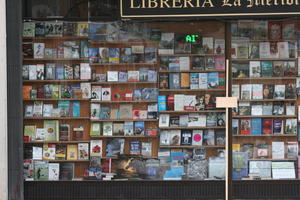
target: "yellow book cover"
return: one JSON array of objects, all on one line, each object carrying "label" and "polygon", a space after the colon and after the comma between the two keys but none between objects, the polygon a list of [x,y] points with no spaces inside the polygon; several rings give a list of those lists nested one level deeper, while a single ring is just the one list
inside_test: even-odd
[{"label": "yellow book cover", "polygon": [[67,147],[67,160],[78,160],[78,155],[77,144],[68,144]]},{"label": "yellow book cover", "polygon": [[189,89],[190,87],[190,74],[188,73],[181,73],[181,88],[184,89]]},{"label": "yellow book cover", "polygon": [[232,144],[232,150],[235,151],[239,152],[240,150],[240,144]]}]

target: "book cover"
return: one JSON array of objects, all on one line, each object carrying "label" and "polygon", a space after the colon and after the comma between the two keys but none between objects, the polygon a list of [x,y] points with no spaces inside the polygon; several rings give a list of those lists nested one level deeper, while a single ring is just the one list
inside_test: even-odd
[{"label": "book cover", "polygon": [[239,43],[237,44],[236,57],[239,59],[248,59],[249,52],[248,43]]},{"label": "book cover", "polygon": [[193,56],[191,59],[191,66],[193,70],[205,70],[206,62],[206,60],[204,56]]},{"label": "book cover", "polygon": [[60,172],[59,179],[62,180],[72,180],[74,176],[74,163],[60,163]]},{"label": "book cover", "polygon": [[170,145],[170,136],[168,132],[169,131],[161,131],[160,134],[160,145],[164,146],[165,145]]},{"label": "book cover", "polygon": [[253,31],[253,35],[255,40],[263,40],[268,38],[268,21],[257,20],[253,22],[254,26],[253,25],[254,30]]},{"label": "book cover", "polygon": [[161,39],[159,45],[158,54],[174,54],[174,33],[161,33]]},{"label": "book cover", "polygon": [[190,75],[190,89],[198,89],[199,87],[199,73],[189,73]]},{"label": "book cover", "polygon": [[199,89],[207,89],[208,87],[208,73],[199,73]]},{"label": "book cover", "polygon": [[49,172],[48,163],[49,165],[48,161],[34,161],[34,180],[48,180],[49,176]]},{"label": "book cover", "polygon": [[273,69],[272,62],[270,61],[261,61],[261,77],[272,77]]},{"label": "book cover", "polygon": [[215,70],[216,64],[216,62],[214,61],[216,61],[214,56],[208,56],[204,58],[206,58],[205,65],[206,63],[205,68],[207,70]]},{"label": "book cover", "polygon": [[45,36],[48,37],[62,37],[63,33],[63,22],[45,22]]},{"label": "book cover", "polygon": [[285,124],[285,129],[284,134],[290,134],[297,135],[297,119],[286,119]]},{"label": "book cover", "polygon": [[261,66],[260,61],[250,61],[250,66],[249,64],[250,68],[250,77],[255,77],[253,78],[261,77]]},{"label": "book cover", "polygon": [[203,136],[203,145],[209,145],[207,146],[211,145],[215,145],[215,131],[212,129],[208,129],[210,130],[205,130]]},{"label": "book cover", "polygon": [[272,158],[275,159],[284,159],[285,155],[284,157],[285,153],[285,149],[284,142],[272,142]]},{"label": "book cover", "polygon": [[192,135],[193,133],[192,138],[192,145],[197,145],[201,146],[203,142],[203,130],[193,130]]},{"label": "book cover", "polygon": [[48,176],[48,180],[53,180],[55,181],[59,180],[59,165],[61,164],[57,163],[49,163],[48,166],[48,170],[49,174]]},{"label": "book cover", "polygon": [[[190,73],[181,73],[180,78],[180,88],[183,89],[189,89],[190,87]],[[170,85],[171,87],[171,84]]]},{"label": "book cover", "polygon": [[263,99],[263,84],[252,84],[252,99]]},{"label": "book cover", "polygon": [[109,48],[109,63],[119,63],[119,59],[120,53],[119,48]]},{"label": "book cover", "polygon": [[233,61],[232,66],[232,77],[235,78],[244,78],[249,77],[249,64],[247,63],[234,63]]},{"label": "book cover", "polygon": [[252,95],[251,96],[252,92],[252,85],[250,84],[242,84],[241,87],[241,99],[251,99]]},{"label": "book cover", "polygon": [[131,141],[130,144],[130,155],[140,155],[141,153],[141,146],[140,141]]},{"label": "book cover", "polygon": [[[260,58],[270,58],[271,56],[271,48],[270,44],[271,46],[270,42],[260,42],[259,44],[259,48]],[[273,46],[271,47],[273,47],[272,51],[273,57],[274,55],[276,52],[277,51],[273,48],[275,47],[273,43]]]},{"label": "book cover", "polygon": [[243,144],[241,150],[243,152],[247,152],[248,153],[248,157],[249,159],[253,159],[254,157],[254,145],[252,144]]},{"label": "book cover", "polygon": [[191,130],[182,130],[181,133],[181,140],[180,145],[192,145],[192,140],[193,142],[192,138],[193,134]]},{"label": "book cover", "polygon": [[285,85],[275,85],[274,90],[274,99],[285,99]]},{"label": "book cover", "polygon": [[246,152],[233,152],[232,159],[233,159],[232,162],[233,163],[232,168],[233,168],[232,177],[234,179],[242,179],[242,178],[247,176],[248,174],[248,153]]},{"label": "book cover", "polygon": [[166,100],[166,96],[158,96],[158,111],[166,111],[167,109]]},{"label": "book cover", "polygon": [[225,138],[225,131],[223,130],[216,130],[215,135],[215,137],[216,145],[225,146],[225,141],[226,143]]},{"label": "book cover", "polygon": [[111,101],[111,87],[102,87],[102,96],[101,94],[102,98],[102,101]]},{"label": "book cover", "polygon": [[44,58],[44,55],[45,43],[33,43],[33,54],[35,59],[39,59]]},{"label": "book cover", "polygon": [[219,86],[219,73],[217,72],[211,72],[207,73],[207,81],[208,89],[218,88]]},{"label": "book cover", "polygon": [[252,118],[251,121],[251,135],[261,135],[262,133],[262,119],[260,118]]},{"label": "book cover", "polygon": [[181,137],[181,131],[179,130],[171,130],[169,133],[170,144],[171,146],[175,146],[180,145]]},{"label": "book cover", "polygon": [[250,115],[251,111],[251,109],[250,102],[239,102],[238,110],[239,114],[239,115],[243,116],[241,115]]},{"label": "book cover", "polygon": [[35,37],[35,22],[23,22],[23,37]]},{"label": "book cover", "polygon": [[249,119],[241,119],[240,122],[241,123],[240,132],[241,135],[250,135],[251,129],[251,120]]},{"label": "book cover", "polygon": [[145,131],[145,122],[143,121],[138,121],[134,123],[134,135],[144,135]]},{"label": "book cover", "polygon": [[180,77],[180,73],[169,73],[169,89],[179,89],[181,88],[181,84],[180,82],[181,78]]},{"label": "book cover", "polygon": [[126,135],[131,136],[129,135],[134,135],[134,125],[132,124],[135,124],[131,121],[125,121],[124,124],[124,133],[125,137]]},{"label": "book cover", "polygon": [[56,145],[54,144],[43,144],[43,160],[55,160]]},{"label": "book cover", "polygon": [[67,147],[67,160],[78,160],[78,149],[77,144],[68,144]]},{"label": "book cover", "polygon": [[102,157],[103,151],[102,140],[91,140],[90,143],[90,156],[95,156]]},{"label": "book cover", "polygon": [[259,47],[259,43],[257,42],[252,42],[250,43],[249,44],[249,58],[252,59],[258,59],[260,56]]},{"label": "book cover", "polygon": [[145,62],[148,63],[156,63],[157,61],[157,48],[155,47],[145,47]]},{"label": "book cover", "polygon": [[275,120],[274,118],[273,123],[273,134],[276,134],[274,135],[279,134],[283,134],[283,120]]},{"label": "book cover", "polygon": [[298,142],[288,141],[287,144],[287,158],[291,158],[294,159],[298,157]]},{"label": "book cover", "polygon": [[141,147],[142,145],[141,150],[141,155],[144,156],[148,157],[152,156],[152,142],[142,142]]},{"label": "book cover", "polygon": [[293,77],[297,75],[297,71],[296,66],[294,61],[285,61],[284,64],[284,76],[291,76]]},{"label": "book cover", "polygon": [[277,21],[269,21],[268,24],[268,39],[271,40],[278,40],[282,39],[282,26],[281,22]]},{"label": "book cover", "polygon": [[162,89],[168,89],[169,87],[169,78],[168,74],[159,74],[159,88]]},{"label": "book cover", "polygon": [[102,48],[99,48],[99,62],[102,63],[108,63],[109,61],[109,49],[104,47],[100,47]]}]

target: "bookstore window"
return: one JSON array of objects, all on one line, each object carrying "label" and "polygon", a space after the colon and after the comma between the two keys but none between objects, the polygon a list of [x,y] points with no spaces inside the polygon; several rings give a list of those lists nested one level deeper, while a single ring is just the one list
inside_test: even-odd
[{"label": "bookstore window", "polygon": [[158,180],[192,180],[225,179],[225,110],[216,108],[216,97],[225,95],[225,23],[216,21],[185,22],[101,22],[33,21],[23,21],[23,87],[24,121],[24,180],[83,180],[87,179],[110,180],[130,179],[141,180],[151,179]]},{"label": "bookstore window", "polygon": [[299,37],[299,20],[267,20],[263,21],[239,21],[231,23],[232,39],[231,49],[232,89],[232,95],[238,98],[238,108],[233,109],[232,117],[233,155],[233,179],[292,179],[299,178],[298,149],[298,117],[299,103],[298,96],[300,84],[299,73],[299,61],[298,57],[299,45],[297,47],[297,41]]}]

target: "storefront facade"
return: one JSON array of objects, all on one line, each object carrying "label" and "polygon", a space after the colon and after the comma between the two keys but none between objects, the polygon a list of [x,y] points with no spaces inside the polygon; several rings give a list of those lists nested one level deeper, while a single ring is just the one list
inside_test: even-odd
[{"label": "storefront facade", "polygon": [[[239,1],[143,0],[99,1],[41,2],[30,0],[21,5],[13,1],[7,2],[7,57],[8,123],[8,199],[15,199],[184,199],[296,199],[300,196],[298,170],[298,103],[299,83],[298,40],[300,33],[300,22],[297,18],[300,6],[298,1]],[[10,6],[20,12],[10,13]]]}]

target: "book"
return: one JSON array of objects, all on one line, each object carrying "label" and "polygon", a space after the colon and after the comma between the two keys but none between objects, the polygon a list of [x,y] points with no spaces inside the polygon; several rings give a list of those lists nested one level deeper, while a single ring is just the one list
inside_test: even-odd
[{"label": "book", "polygon": [[273,115],[283,115],[285,111],[284,108],[284,104],[279,102],[280,103],[275,102],[277,103],[273,103]]},{"label": "book", "polygon": [[78,160],[78,148],[77,144],[68,144],[67,147],[67,160]]},{"label": "book", "polygon": [[35,59],[39,59],[44,58],[44,55],[45,43],[33,43],[33,55]]},{"label": "book", "polygon": [[193,134],[191,130],[182,130],[181,133],[181,140],[180,145],[192,145],[192,138]]},{"label": "book", "polygon": [[120,49],[118,48],[109,48],[109,54],[108,52],[109,58],[109,63],[119,63],[120,55]]},{"label": "book", "polygon": [[134,135],[134,130],[133,126],[134,128],[133,124],[135,124],[131,121],[125,121],[124,124],[124,135],[127,136],[125,135],[131,136],[129,135]]},{"label": "book", "polygon": [[160,114],[159,119],[159,127],[168,127],[170,122],[170,115],[168,114]]},{"label": "book", "polygon": [[239,115],[250,115],[251,111],[251,109],[250,102],[239,102],[239,108],[238,106]]},{"label": "book", "polygon": [[55,160],[55,152],[56,152],[55,148],[55,144],[43,144],[43,160]]},{"label": "book", "polygon": [[232,77],[235,78],[244,78],[249,77],[249,64],[247,63],[234,63],[233,61],[232,66]]},{"label": "book", "polygon": [[251,135],[261,135],[262,133],[262,119],[260,118],[252,118],[251,121]]},{"label": "book", "polygon": [[249,56],[247,56],[251,59],[255,59],[256,57],[256,59],[260,57],[259,47],[259,43],[257,42],[253,42],[249,43]]},{"label": "book", "polygon": [[203,142],[203,130],[193,130],[192,135],[193,133],[192,138],[192,145],[197,145],[201,146]]},{"label": "book", "polygon": [[272,62],[270,61],[261,61],[261,77],[272,77],[273,69]]},{"label": "book", "polygon": [[273,134],[273,120],[271,119],[262,119],[262,134],[265,135]]},{"label": "book", "polygon": [[48,180],[49,176],[49,172],[48,163],[49,165],[48,161],[34,161],[34,180]]},{"label": "book", "polygon": [[102,145],[102,140],[91,140],[90,143],[90,156],[95,156],[102,157],[103,152]]},{"label": "book", "polygon": [[[269,58],[271,57],[271,53],[270,42],[260,42],[259,45],[260,58]],[[274,55],[274,52],[273,53]]]},{"label": "book", "polygon": [[148,157],[152,156],[152,142],[142,142],[141,145],[141,155],[144,156]]},{"label": "book", "polygon": [[284,65],[284,76],[291,76],[293,77],[297,75],[297,72],[295,62],[291,61],[285,61],[283,65]]},{"label": "book", "polygon": [[283,120],[273,120],[273,133],[274,135],[279,134],[283,134]]},{"label": "book", "polygon": [[170,145],[170,136],[168,132],[169,131],[161,131],[160,134],[160,145]]},{"label": "book", "polygon": [[203,136],[203,145],[215,145],[215,131],[212,129],[207,129],[209,130],[205,130]]},{"label": "book", "polygon": [[156,63],[157,61],[157,48],[155,47],[145,47],[145,62],[148,63]]},{"label": "book", "polygon": [[60,170],[59,179],[62,180],[72,180],[74,176],[74,163],[60,163]]},{"label": "book", "polygon": [[23,22],[23,37],[35,37],[35,22]]},{"label": "book", "polygon": [[240,130],[240,134],[243,135],[250,135],[251,129],[251,120],[249,119],[241,119],[240,122],[241,123]]},{"label": "book", "polygon": [[107,81],[110,82],[117,82],[118,81],[119,73],[118,71],[107,71]]},{"label": "book", "polygon": [[91,79],[91,68],[89,64],[90,63],[80,63],[80,79],[83,80],[87,80]]},{"label": "book", "polygon": [[190,73],[190,89],[198,89],[199,87],[199,73]]},{"label": "book", "polygon": [[214,70],[216,65],[215,61],[215,57],[211,56],[207,56],[206,58],[206,62],[205,69],[208,70]]},{"label": "book", "polygon": [[[190,87],[190,73],[181,73],[180,76],[180,88],[183,89],[189,89]],[[172,85],[171,83],[170,86]]]},{"label": "book", "polygon": [[268,144],[257,144],[256,146],[257,150],[257,154],[256,157],[259,158],[268,158],[269,154],[269,148]]},{"label": "book", "polygon": [[288,99],[295,99],[296,97],[296,85],[293,83],[289,83],[286,85],[285,94],[285,98]]},{"label": "book", "polygon": [[134,123],[134,135],[144,135],[145,133],[145,122],[143,121],[138,121]]},{"label": "book", "polygon": [[141,153],[141,146],[140,141],[131,141],[130,144],[130,155],[140,155]]},{"label": "book", "polygon": [[243,144],[241,150],[243,152],[247,152],[248,154],[248,158],[251,159],[254,157],[254,145],[252,144]]},{"label": "book", "polygon": [[159,45],[158,54],[174,54],[174,33],[161,33],[161,39]]},{"label": "book", "polygon": [[48,172],[49,172],[48,176],[48,180],[57,180],[55,181],[59,180],[59,165],[61,164],[57,163],[49,163],[48,166]]},{"label": "book", "polygon": [[59,141],[69,141],[71,136],[70,133],[70,125],[68,124],[60,124],[59,127]]},{"label": "book", "polygon": [[296,135],[297,133],[297,119],[286,119],[285,124],[285,132],[283,133],[288,134],[292,134]]},{"label": "book", "polygon": [[208,87],[208,73],[199,73],[199,89],[207,89]]},{"label": "book", "polygon": [[41,147],[37,147],[33,146],[32,149],[32,159],[35,160],[42,160],[43,158],[43,148]]},{"label": "book", "polygon": [[237,45],[236,54],[236,58],[241,59],[248,59],[249,52],[248,43],[238,43]]},{"label": "book", "polygon": [[252,99],[263,99],[263,85],[261,84],[252,84]]},{"label": "book", "polygon": [[287,158],[291,158],[293,159],[298,157],[298,142],[296,142],[288,141],[287,144]]},{"label": "book", "polygon": [[252,92],[252,85],[250,84],[242,84],[241,87],[241,99],[251,99],[252,95],[251,96]]},{"label": "book", "polygon": [[139,80],[139,71],[128,71],[128,82],[138,82]]},{"label": "book", "polygon": [[272,158],[275,159],[284,159],[285,151],[284,142],[272,142]]},{"label": "book", "polygon": [[277,21],[269,21],[268,26],[268,36],[269,40],[280,40],[282,37],[282,26],[281,22]]},{"label": "book", "polygon": [[102,92],[101,97],[102,95],[102,101],[111,101],[111,87],[102,87]]},{"label": "book", "polygon": [[274,90],[274,99],[285,99],[285,85],[275,85]]},{"label": "book", "polygon": [[294,162],[272,162],[272,178],[275,179],[295,179],[296,175],[295,174],[295,169]]},{"label": "book", "polygon": [[271,177],[271,161],[249,161],[249,174],[252,174],[258,176],[259,178],[270,179]]},{"label": "book", "polygon": [[181,89],[181,85],[180,80],[181,80],[180,75],[180,73],[169,73],[169,89]]},{"label": "book", "polygon": [[181,137],[181,131],[179,130],[171,130],[169,133],[170,140],[170,144],[171,146],[175,146],[180,145]]},{"label": "book", "polygon": [[193,70],[205,70],[206,60],[204,56],[193,56],[191,59],[191,66]]},{"label": "book", "polygon": [[207,73],[207,83],[208,87],[206,88],[210,89],[217,88],[219,87],[219,76],[218,72],[211,72]]}]

